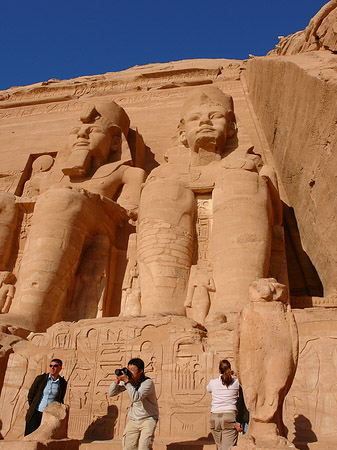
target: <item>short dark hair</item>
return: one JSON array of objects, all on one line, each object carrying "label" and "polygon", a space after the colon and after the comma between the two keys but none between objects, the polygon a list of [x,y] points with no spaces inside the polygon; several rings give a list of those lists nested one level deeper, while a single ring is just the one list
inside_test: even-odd
[{"label": "short dark hair", "polygon": [[144,361],[142,359],[138,358],[132,358],[128,363],[128,365],[133,365],[137,367],[138,369],[139,370],[143,370],[144,372]]},{"label": "short dark hair", "polygon": [[55,358],[57,359],[52,359],[51,362],[55,362],[56,363],[61,367],[63,366],[62,360]]}]

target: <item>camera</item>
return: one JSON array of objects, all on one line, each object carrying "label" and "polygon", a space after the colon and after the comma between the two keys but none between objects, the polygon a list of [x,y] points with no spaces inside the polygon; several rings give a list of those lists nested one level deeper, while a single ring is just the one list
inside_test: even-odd
[{"label": "camera", "polygon": [[132,378],[132,374],[125,366],[124,368],[118,369],[115,370],[115,374],[118,376],[122,376],[123,374],[127,375],[127,377],[131,379]]}]

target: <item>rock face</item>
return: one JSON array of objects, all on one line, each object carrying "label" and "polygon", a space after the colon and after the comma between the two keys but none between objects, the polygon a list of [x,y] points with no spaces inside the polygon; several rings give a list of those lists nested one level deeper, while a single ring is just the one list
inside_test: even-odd
[{"label": "rock face", "polygon": [[311,51],[324,50],[335,53],[337,50],[337,4],[336,0],[329,0],[310,21],[308,25],[304,31],[298,31],[297,33],[284,37],[279,37],[280,41],[275,50],[271,50],[270,54],[288,55]]},{"label": "rock face", "polygon": [[[234,324],[241,309],[249,317],[249,285],[257,279],[273,278],[288,288],[291,308],[298,324],[299,344],[298,368],[292,386],[284,402],[283,415],[289,442],[324,442],[322,449],[335,444],[336,415],[335,352],[337,314],[335,237],[336,231],[336,56],[327,43],[318,51],[275,54],[246,61],[224,60],[195,60],[135,67],[122,72],[62,81],[53,80],[0,93],[0,143],[2,162],[0,181],[0,264],[1,386],[2,435],[6,440],[22,438],[27,392],[35,376],[46,371],[50,358],[62,358],[67,387],[66,402],[69,406],[68,438],[119,439],[122,433],[129,404],[126,398],[109,399],[106,393],[117,368],[124,367],[132,356],[144,358],[146,374],[155,380],[161,416],[156,436],[163,441],[181,443],[208,436],[208,413],[211,402],[204,389],[209,379],[216,376],[219,359],[233,359]],[[259,343],[248,339],[243,327],[240,352],[250,345],[252,358],[255,348],[276,337],[271,324],[278,322],[280,340],[289,324],[282,304],[259,302]],[[296,367],[295,345],[285,341],[279,357],[285,362],[282,382],[274,379],[267,384],[273,388],[272,404],[284,399]],[[311,22],[312,32],[327,39],[334,29],[327,25],[336,10],[332,1]],[[259,399],[266,386],[254,384],[248,375],[241,375],[244,390]],[[256,411],[250,399],[253,420],[270,424],[270,411]],[[276,356],[266,350],[266,364]],[[274,412],[281,422],[280,403]],[[266,308],[274,319],[269,324]],[[248,373],[238,364],[239,373]]]}]

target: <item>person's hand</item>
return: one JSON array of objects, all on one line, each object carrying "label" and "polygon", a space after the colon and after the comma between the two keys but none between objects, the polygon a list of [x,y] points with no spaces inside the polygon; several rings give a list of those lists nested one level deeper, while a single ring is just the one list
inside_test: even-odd
[{"label": "person's hand", "polygon": [[118,377],[119,379],[119,381],[124,381],[122,382],[126,383],[130,381],[128,376],[127,375],[123,373],[124,374]]},{"label": "person's hand", "polygon": [[243,432],[243,428],[240,423],[236,422],[236,426],[235,427],[238,433],[239,432]]}]

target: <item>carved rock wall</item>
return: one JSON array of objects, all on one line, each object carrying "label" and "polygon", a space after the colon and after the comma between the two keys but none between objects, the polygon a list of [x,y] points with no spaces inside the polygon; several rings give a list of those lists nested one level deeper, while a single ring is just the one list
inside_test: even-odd
[{"label": "carved rock wall", "polygon": [[[195,85],[212,84],[233,96],[239,131],[238,141],[245,149],[253,145],[264,161],[277,168],[282,201],[294,208],[303,245],[318,272],[327,296],[334,293],[337,268],[335,252],[336,220],[336,107],[335,56],[316,54],[310,57],[304,56],[255,58],[248,63],[239,61],[215,60],[184,61],[133,68],[123,72],[65,81],[51,81],[28,87],[10,89],[2,93],[0,99],[0,144],[2,159],[0,190],[16,195],[20,204],[17,235],[9,263],[15,275],[19,270],[22,254],[29,232],[34,203],[20,203],[24,182],[30,179],[33,162],[39,154],[47,154],[53,157],[66,146],[69,123],[77,116],[84,103],[102,97],[114,100],[125,109],[131,120],[131,129],[141,132],[147,147],[137,164],[149,171],[163,162],[171,147],[176,147],[177,121],[182,104]],[[125,394],[111,400],[106,396],[113,377],[114,369],[125,365],[130,358],[139,355],[145,360],[147,375],[154,379],[159,400],[161,418],[157,437],[181,442],[207,436],[210,398],[204,391],[209,379],[216,377],[218,361],[225,357],[232,359],[232,329],[226,324],[217,326],[210,324],[207,332],[187,318],[171,316],[160,318],[103,318],[56,324],[45,333],[32,334],[27,341],[6,344],[6,359],[12,346],[15,351],[9,357],[0,400],[0,409],[7,412],[2,417],[2,435],[14,439],[22,437],[27,392],[35,376],[46,371],[50,358],[59,357],[64,361],[63,374],[69,383],[66,401],[70,406],[69,437],[107,439],[121,436],[129,403]],[[301,442],[334,441],[333,432],[336,428],[334,375],[336,370],[335,339],[336,310],[313,309],[294,312],[299,323],[300,351],[299,366],[293,387],[287,396],[284,417],[289,433],[289,439]],[[116,316],[120,313],[121,291],[127,261],[127,239],[131,231],[125,229],[120,234],[117,247],[114,251],[115,285],[110,299],[112,315]],[[202,232],[210,220],[205,212],[197,226],[200,251],[208,255],[207,233]],[[297,255],[287,256],[294,266]],[[304,303],[292,300],[293,305],[303,307]],[[207,198],[201,197],[199,202],[208,202]],[[300,281],[299,290],[306,284]]]},{"label": "carved rock wall", "polygon": [[[225,324],[206,331],[189,319],[173,316],[159,319],[110,318],[83,320],[76,323],[63,322],[55,325],[46,332],[32,334],[26,342],[22,342],[9,357],[8,367],[0,399],[0,408],[7,413],[2,415],[2,434],[6,440],[14,440],[22,437],[24,426],[24,417],[27,406],[27,392],[35,376],[48,370],[50,358],[59,357],[64,361],[63,376],[69,381],[65,401],[70,407],[68,434],[69,438],[103,440],[120,439],[126,422],[130,400],[125,392],[117,397],[108,398],[108,387],[115,378],[114,369],[124,367],[131,357],[141,356],[144,360],[146,374],[154,380],[159,405],[160,419],[156,435],[158,441],[177,442],[191,441],[207,437],[209,433],[208,420],[211,398],[205,389],[209,379],[217,377],[219,360],[225,356],[233,363],[233,333]],[[287,396],[283,410],[283,418],[288,431],[288,440],[311,444],[317,442],[329,444],[335,442],[335,430],[337,426],[336,407],[336,387],[335,376],[337,363],[336,340],[337,312],[321,309],[295,310],[300,337],[299,362],[293,385]]]}]

